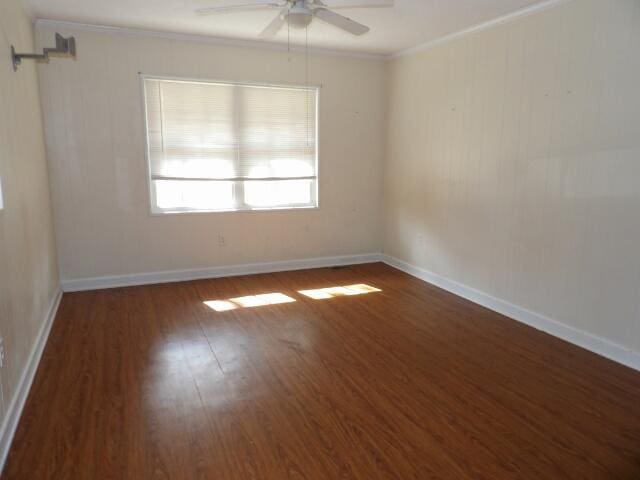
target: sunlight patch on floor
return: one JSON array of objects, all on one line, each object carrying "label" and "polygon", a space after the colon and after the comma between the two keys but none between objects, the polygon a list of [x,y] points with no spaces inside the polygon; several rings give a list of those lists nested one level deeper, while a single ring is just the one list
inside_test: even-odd
[{"label": "sunlight patch on floor", "polygon": [[382,291],[381,289],[365,284],[353,284],[355,285],[337,286],[318,289],[304,290],[297,291],[301,294],[313,299],[326,299],[341,296],[348,296],[365,294]]},{"label": "sunlight patch on floor", "polygon": [[231,298],[226,300],[222,300],[204,301],[203,303],[213,310],[220,312],[232,310],[239,308],[251,308],[261,306],[288,303],[295,302],[295,299],[284,294],[276,292],[277,293],[271,293]]}]

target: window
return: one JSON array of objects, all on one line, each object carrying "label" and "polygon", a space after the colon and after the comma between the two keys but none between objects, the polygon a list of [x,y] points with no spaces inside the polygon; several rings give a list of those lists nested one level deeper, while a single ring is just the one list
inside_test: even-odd
[{"label": "window", "polygon": [[149,165],[151,209],[153,213],[254,210],[292,208],[311,208],[317,206],[317,113],[318,91],[317,87],[291,87],[226,83],[143,77],[146,113],[147,152]]}]

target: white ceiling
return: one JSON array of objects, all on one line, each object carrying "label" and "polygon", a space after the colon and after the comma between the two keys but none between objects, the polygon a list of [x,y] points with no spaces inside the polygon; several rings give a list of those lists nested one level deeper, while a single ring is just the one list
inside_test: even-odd
[{"label": "white ceiling", "polygon": [[[371,31],[360,37],[350,35],[317,19],[309,26],[309,45],[318,48],[387,55],[395,53],[467,29],[540,2],[540,0],[396,0],[394,8],[341,10],[341,13],[371,27]],[[195,9],[213,6],[252,2],[252,0],[25,0],[35,18],[78,22],[88,24],[134,28],[158,31],[257,41],[259,32],[277,15],[277,10],[227,13],[209,16],[199,16],[194,13]],[[292,43],[304,43],[304,31],[291,30]],[[285,27],[273,41],[287,43],[287,32]],[[327,5],[338,5],[343,0],[324,0]]]}]

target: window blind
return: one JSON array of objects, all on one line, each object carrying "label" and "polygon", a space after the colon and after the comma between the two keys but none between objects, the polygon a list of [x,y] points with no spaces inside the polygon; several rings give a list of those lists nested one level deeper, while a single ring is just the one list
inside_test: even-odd
[{"label": "window blind", "polygon": [[148,155],[152,208],[157,213],[309,207],[317,206],[317,103],[318,91],[316,87],[290,87],[223,83],[144,77]]}]

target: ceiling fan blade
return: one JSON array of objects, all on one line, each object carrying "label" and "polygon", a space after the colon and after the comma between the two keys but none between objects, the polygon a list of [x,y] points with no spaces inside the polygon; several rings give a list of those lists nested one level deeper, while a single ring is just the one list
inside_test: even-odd
[{"label": "ceiling fan blade", "polygon": [[317,4],[333,10],[344,9],[367,8],[389,8],[395,6],[395,0],[372,0],[368,2],[361,0],[344,0],[334,4],[327,4],[316,2]]},{"label": "ceiling fan blade", "polygon": [[286,9],[285,7],[274,19],[258,36],[263,38],[275,36],[280,30],[285,23]]},{"label": "ceiling fan blade", "polygon": [[261,10],[273,8],[280,8],[284,5],[278,3],[272,2],[265,3],[261,3],[241,4],[222,6],[212,7],[197,9],[195,12],[200,15],[207,15],[221,13],[228,13],[238,11],[242,11]]},{"label": "ceiling fan blade", "polygon": [[325,8],[318,8],[313,11],[313,15],[328,23],[333,25],[354,35],[362,35],[368,32],[370,29],[366,26],[354,21],[347,17],[343,16]]}]

